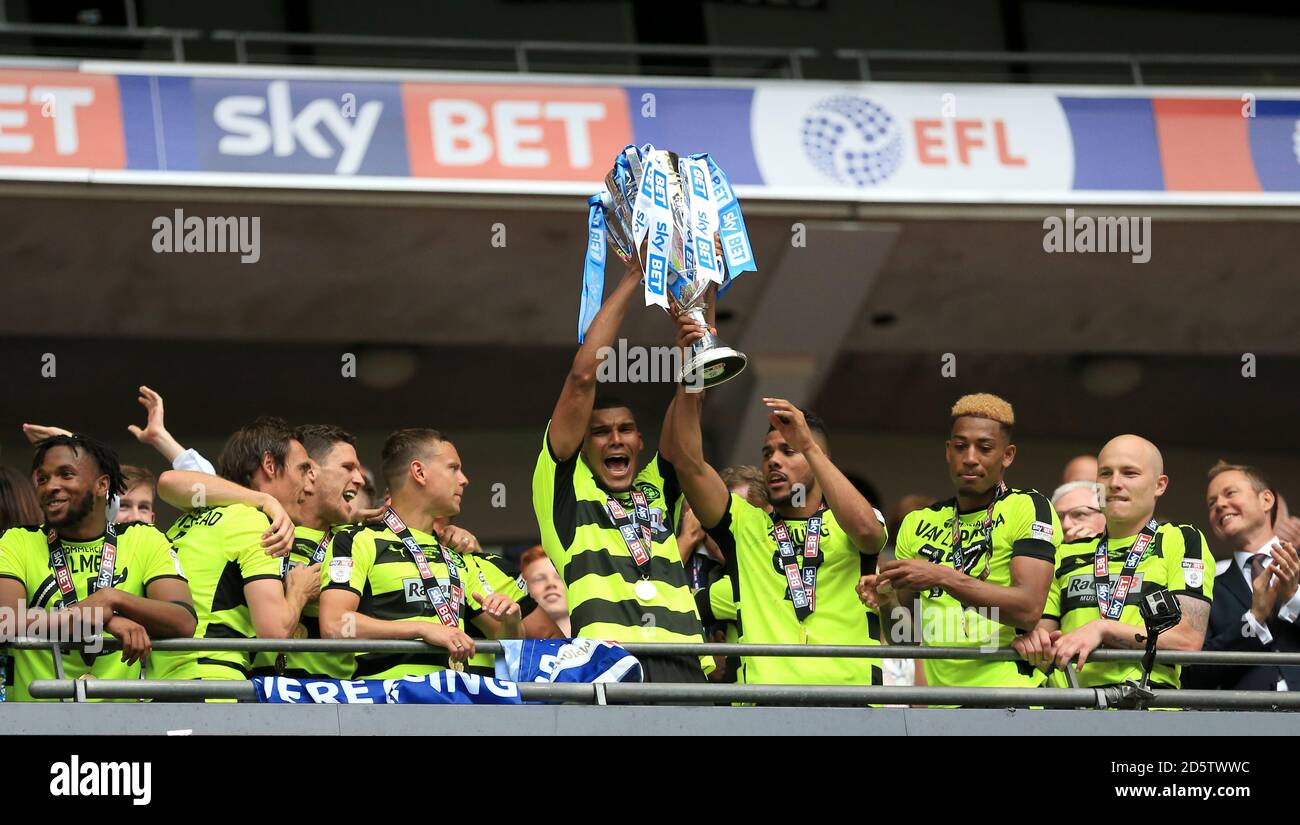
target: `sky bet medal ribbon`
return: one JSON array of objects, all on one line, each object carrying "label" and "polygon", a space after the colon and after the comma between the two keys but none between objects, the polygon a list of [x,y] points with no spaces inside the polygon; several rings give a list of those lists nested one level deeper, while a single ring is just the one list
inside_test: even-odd
[{"label": "sky bet medal ribbon", "polygon": [[[583,337],[602,300],[604,249],[597,246],[608,240],[624,263],[638,258],[644,275],[645,304],[657,304],[675,314],[688,314],[704,327],[707,291],[716,284],[720,295],[741,273],[756,269],[739,204],[725,174],[706,152],[683,158],[649,144],[642,147],[629,145],[618,155],[601,191],[589,200],[589,234],[579,321],[579,341]],[[709,334],[693,344],[678,379],[689,385],[688,391],[697,391],[729,381],[745,368],[747,357]]]}]

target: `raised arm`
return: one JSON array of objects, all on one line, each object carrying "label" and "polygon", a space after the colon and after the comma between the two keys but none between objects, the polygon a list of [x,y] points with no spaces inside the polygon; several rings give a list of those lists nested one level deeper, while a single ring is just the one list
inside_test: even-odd
[{"label": "raised arm", "polygon": [[765,398],[764,402],[770,410],[769,420],[780,432],[790,446],[804,455],[828,505],[835,515],[836,519],[861,553],[872,555],[879,552],[885,541],[885,531],[873,507],[829,458],[825,451],[813,437],[802,411],[785,399]]},{"label": "raised arm", "polygon": [[[154,448],[170,463],[175,465],[177,457],[188,451],[166,430],[163,398],[160,394],[146,386],[141,385],[138,389],[139,394],[138,401],[147,411],[146,427],[142,428],[136,425],[129,425],[128,430],[139,442]],[[213,472],[211,465],[195,453],[196,457],[205,470]]]},{"label": "raised arm", "polygon": [[170,470],[159,475],[156,494],[165,502],[185,512],[206,507],[215,507],[243,504],[259,509],[270,519],[270,527],[263,536],[262,545],[268,554],[280,557],[288,555],[293,545],[293,523],[282,505],[271,495],[247,488],[219,476],[185,470]]},{"label": "raised arm", "polygon": [[686,393],[683,385],[679,385],[670,409],[672,424],[666,430],[661,451],[676,470],[678,481],[694,513],[703,528],[711,529],[721,522],[729,507],[730,495],[724,482],[714,468],[705,461],[703,454],[700,418],[704,393]]},{"label": "raised arm", "polygon": [[552,453],[559,460],[569,459],[578,451],[586,434],[595,400],[597,377],[601,349],[613,346],[624,316],[637,293],[641,278],[640,265],[633,259],[615,290],[597,312],[575,357],[552,415],[548,438]]}]

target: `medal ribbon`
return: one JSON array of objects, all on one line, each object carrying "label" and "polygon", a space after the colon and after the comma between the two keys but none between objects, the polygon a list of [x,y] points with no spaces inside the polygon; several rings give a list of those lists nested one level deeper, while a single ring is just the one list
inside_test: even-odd
[{"label": "medal ribbon", "polygon": [[773,535],[776,541],[779,555],[789,588],[796,616],[799,622],[803,622],[817,609],[815,600],[817,572],[824,559],[820,546],[820,531],[826,506],[824,502],[817,512],[808,519],[803,551],[804,564],[801,570],[798,560],[799,554],[796,550],[788,527],[782,518],[773,514]]},{"label": "medal ribbon", "polygon": [[1123,611],[1128,594],[1134,583],[1136,571],[1159,527],[1157,522],[1153,517],[1145,526],[1135,541],[1126,559],[1112,595],[1109,569],[1108,538],[1104,532],[1095,550],[1093,575],[1098,608],[1104,618],[1117,620]]},{"label": "medal ribbon", "polygon": [[397,535],[415,562],[424,587],[426,597],[443,625],[451,627],[459,627],[459,612],[463,594],[457,566],[435,535],[434,539],[448,572],[449,584],[446,593],[433,574],[423,550],[401,518],[390,506],[383,512],[382,519],[392,532]]},{"label": "medal ribbon", "polygon": [[[961,543],[960,515],[956,500],[953,501],[954,513],[951,548],[951,557],[954,567],[959,571],[964,571],[965,563],[965,555]],[[996,505],[1007,493],[1007,487],[1005,482],[999,482],[993,499],[988,506],[985,516],[981,524],[981,532],[986,535],[991,549],[992,543],[992,534],[993,516]]]},{"label": "medal ribbon", "polygon": [[645,494],[639,490],[634,490],[630,493],[633,503],[633,511],[629,512],[622,507],[616,499],[611,496],[607,497],[607,510],[615,526],[619,531],[631,554],[639,575],[644,580],[651,580],[652,533],[650,525],[650,512]]},{"label": "medal ribbon", "polygon": [[[71,607],[79,601],[76,595],[75,587],[67,560],[67,553],[55,528],[48,528],[47,541],[50,557],[50,563],[53,570],[56,583],[62,594],[64,607]],[[116,556],[116,536],[115,525],[109,521],[106,526],[102,549],[100,568],[92,593],[96,590],[112,587],[115,570]]]}]

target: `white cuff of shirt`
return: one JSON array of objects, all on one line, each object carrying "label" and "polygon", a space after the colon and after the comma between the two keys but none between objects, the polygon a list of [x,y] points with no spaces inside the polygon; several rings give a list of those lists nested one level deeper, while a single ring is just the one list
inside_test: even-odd
[{"label": "white cuff of shirt", "polygon": [[1284,621],[1295,624],[1300,616],[1300,589],[1296,594],[1284,605],[1279,609],[1279,618]]},{"label": "white cuff of shirt", "polygon": [[217,475],[214,466],[194,449],[190,448],[185,450],[174,459],[172,467],[176,470],[187,470],[212,475]]},{"label": "white cuff of shirt", "polygon": [[1259,623],[1251,611],[1247,610],[1243,616],[1243,621],[1247,631],[1256,637],[1262,644],[1267,646],[1273,642],[1273,636],[1267,626]]}]

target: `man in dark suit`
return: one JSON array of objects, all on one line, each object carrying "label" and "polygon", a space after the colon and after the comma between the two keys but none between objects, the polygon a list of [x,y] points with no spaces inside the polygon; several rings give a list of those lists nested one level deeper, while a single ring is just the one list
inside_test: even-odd
[{"label": "man in dark suit", "polygon": [[[1292,543],[1278,538],[1275,531],[1278,498],[1262,475],[1252,467],[1219,462],[1210,470],[1207,503],[1211,531],[1219,544],[1232,550],[1232,557],[1220,562],[1221,569],[1215,579],[1215,595],[1204,650],[1300,652],[1300,593],[1296,584],[1300,578],[1300,557]],[[1300,666],[1255,665],[1233,666],[1204,666],[1184,668],[1183,687],[1207,689],[1300,690]]]}]

